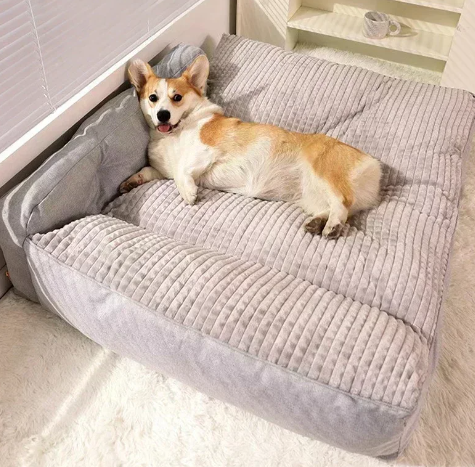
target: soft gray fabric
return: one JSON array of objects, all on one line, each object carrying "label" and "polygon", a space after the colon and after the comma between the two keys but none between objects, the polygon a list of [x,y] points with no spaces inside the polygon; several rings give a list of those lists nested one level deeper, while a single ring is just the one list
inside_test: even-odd
[{"label": "soft gray fabric", "polygon": [[[108,202],[118,194],[118,187],[121,182],[146,164],[146,149],[148,142],[148,127],[144,120],[134,91],[128,90],[111,100],[95,114],[84,122],[70,142],[52,156],[33,174],[7,194],[0,202],[0,246],[4,253],[11,279],[16,289],[32,300],[37,300],[28,269],[22,243],[28,235],[39,232],[46,232],[73,220],[89,214],[99,213]],[[175,77],[199,55],[203,53],[200,48],[179,44],[157,65],[156,70],[162,77]]]},{"label": "soft gray fabric", "polygon": [[[190,208],[184,204],[173,181],[158,181],[146,184],[113,201],[104,212],[146,229],[177,240],[234,256],[270,267],[365,305],[383,310],[392,316],[408,322],[424,342],[431,343],[434,337],[434,326],[436,315],[431,312],[431,303],[438,303],[442,293],[443,273],[446,256],[442,255],[433,257],[432,241],[438,241],[447,234],[447,226],[441,221],[444,231],[437,234],[435,239],[420,239],[407,242],[408,238],[418,237],[419,223],[409,221],[414,210],[412,205],[406,208],[406,199],[386,196],[376,209],[350,220],[343,237],[336,241],[308,234],[302,227],[306,217],[299,207],[289,203],[264,201],[223,192],[201,189],[199,204]],[[402,223],[384,222],[384,215],[390,219],[398,213],[401,217]],[[397,349],[395,359],[402,350],[398,336],[394,343]],[[420,261],[421,257],[429,258],[432,268]],[[417,277],[421,285],[413,284],[412,277]],[[442,251],[450,245],[437,245]],[[412,337],[408,352],[413,349]],[[407,390],[405,397],[412,397]]]},{"label": "soft gray fabric", "polygon": [[165,78],[176,78],[182,75],[182,74],[191,63],[199,56],[205,54],[201,48],[189,45],[179,44],[172,49],[154,68],[155,73],[160,77]]},{"label": "soft gray fabric", "polygon": [[[371,455],[391,454],[398,451],[404,424],[411,420],[411,411],[405,406],[416,401],[396,396],[414,369],[411,364],[405,365],[403,349],[398,363],[393,359],[394,349],[414,345],[416,354],[425,351],[419,338],[410,327],[375,308],[371,308],[266,266],[160,235],[107,216],[97,215],[77,221],[56,232],[34,236],[26,245],[36,287],[42,302],[96,342],[182,380],[213,396],[239,405],[283,426],[351,450]],[[396,400],[395,405],[381,401],[382,393],[371,395],[376,380],[394,372],[386,400]],[[342,380],[355,381],[348,393],[343,387]],[[374,356],[373,371],[367,371]],[[416,391],[417,378],[412,379]],[[418,371],[425,370],[423,362]]]},{"label": "soft gray fabric", "polygon": [[[218,46],[212,66],[211,99],[224,106],[226,114],[306,132],[325,132],[373,155],[384,163],[381,205],[352,219],[343,237],[335,241],[304,233],[302,226],[306,216],[294,205],[246,198],[203,189],[201,203],[192,207],[183,204],[172,181],[155,181],[138,188],[108,204],[103,214],[81,219],[57,231],[34,236],[26,244],[30,268],[41,302],[99,343],[177,377],[214,396],[230,401],[291,429],[350,450],[376,456],[393,457],[403,450],[414,427],[435,365],[441,305],[450,250],[457,219],[463,160],[474,128],[475,98],[466,92],[394,79],[363,70],[289,53],[275,47],[226,35]],[[107,145],[101,149],[105,160],[115,160]],[[103,203],[114,196],[104,192]]]}]

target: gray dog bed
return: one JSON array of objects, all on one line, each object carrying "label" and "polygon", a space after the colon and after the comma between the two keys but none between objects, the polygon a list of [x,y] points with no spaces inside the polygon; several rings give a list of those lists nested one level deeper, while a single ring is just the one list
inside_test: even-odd
[{"label": "gray dog bed", "polygon": [[[1,243],[15,288],[33,300],[37,300],[98,343],[290,429],[352,451],[374,456],[395,457],[405,448],[415,425],[436,361],[441,306],[452,239],[456,225],[464,155],[468,153],[475,114],[475,98],[467,92],[394,79],[354,67],[338,65],[233,36],[223,36],[212,64],[210,97],[231,115],[248,120],[275,124],[295,131],[327,133],[376,157],[383,162],[382,201],[378,207],[352,218],[342,238],[330,240],[304,232],[305,215],[296,206],[281,202],[270,202],[204,189],[198,206],[184,205],[172,181],[154,181],[117,198],[118,184],[145,164],[148,132],[132,90],[115,98],[84,124],[73,139],[2,201]],[[180,46],[162,67],[161,74],[178,74],[201,51]]]}]

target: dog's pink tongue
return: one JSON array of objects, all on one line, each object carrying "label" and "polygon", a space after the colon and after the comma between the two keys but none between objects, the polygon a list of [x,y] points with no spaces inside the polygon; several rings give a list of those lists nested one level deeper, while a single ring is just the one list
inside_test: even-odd
[{"label": "dog's pink tongue", "polygon": [[162,124],[158,126],[159,131],[164,133],[170,131],[171,127],[171,125],[169,124]]}]

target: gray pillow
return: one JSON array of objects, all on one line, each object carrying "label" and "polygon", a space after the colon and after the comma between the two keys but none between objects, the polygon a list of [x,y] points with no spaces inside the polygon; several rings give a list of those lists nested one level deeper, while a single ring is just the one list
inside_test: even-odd
[{"label": "gray pillow", "polygon": [[155,73],[160,77],[165,78],[174,78],[179,77],[194,60],[199,56],[204,54],[203,50],[194,46],[183,44],[179,44],[172,49],[154,68]]}]

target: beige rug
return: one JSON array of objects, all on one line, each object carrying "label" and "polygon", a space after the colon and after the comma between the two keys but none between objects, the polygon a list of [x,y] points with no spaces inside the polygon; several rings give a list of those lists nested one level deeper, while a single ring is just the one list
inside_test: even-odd
[{"label": "beige rug", "polygon": [[[210,398],[127,359],[119,357],[93,343],[55,316],[10,292],[0,302],[0,467],[67,467],[72,466],[103,467],[172,467],[176,466],[203,467],[314,467],[347,466],[369,467],[388,465],[380,461],[349,453],[289,432],[241,410]],[[417,431],[405,455],[395,464],[402,466],[475,466],[475,157],[473,153],[467,164],[467,173],[453,255],[451,280],[446,296],[441,357]],[[436,75],[351,55],[351,60],[380,72],[426,80],[438,80]],[[345,62],[345,55],[328,49],[316,51],[307,49],[301,51]]]}]

